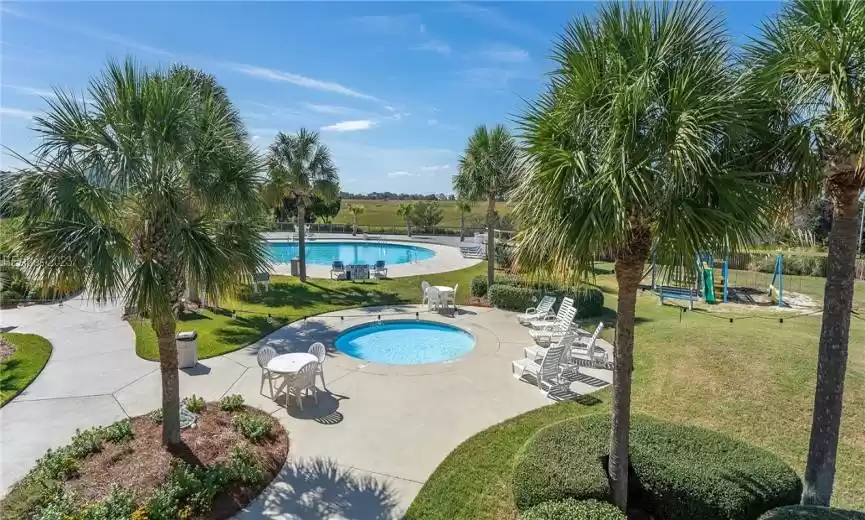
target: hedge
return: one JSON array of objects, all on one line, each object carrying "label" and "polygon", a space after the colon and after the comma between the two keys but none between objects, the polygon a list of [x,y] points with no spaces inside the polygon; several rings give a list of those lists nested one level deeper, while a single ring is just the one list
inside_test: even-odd
[{"label": "hedge", "polygon": [[608,503],[593,500],[579,501],[570,498],[560,501],[546,502],[535,506],[521,514],[520,520],[627,520],[626,516],[616,507]]},{"label": "hedge", "polygon": [[491,305],[497,308],[515,311],[525,311],[527,308],[532,307],[536,304],[536,291],[530,288],[500,284],[494,284],[489,289],[487,296]]},{"label": "hedge", "polygon": [[760,517],[760,520],[865,520],[865,513],[855,511],[816,506],[796,506],[781,507],[772,510]]},{"label": "hedge", "polygon": [[[771,453],[707,429],[665,422],[646,416],[634,415],[631,424],[631,469],[629,503],[654,516],[666,520],[755,520],[763,513],[773,508],[798,503],[802,490],[801,481],[791,468]],[[606,471],[610,418],[607,413],[557,423],[541,430],[528,441],[516,464],[513,479],[516,504],[522,511],[543,502],[566,499],[613,501]]]},{"label": "hedge", "polygon": [[552,283],[541,283],[524,281],[512,276],[496,276],[494,280],[494,285],[508,286],[522,289],[524,290],[507,292],[501,289],[497,295],[498,303],[488,294],[487,281],[486,277],[477,277],[472,280],[472,295],[478,297],[487,296],[493,306],[507,310],[522,311],[535,305],[535,299],[539,300],[544,295],[551,295],[560,301],[565,295],[574,299],[578,318],[597,316],[603,312],[604,304],[604,296],[602,290],[592,287],[574,287],[564,286]]}]

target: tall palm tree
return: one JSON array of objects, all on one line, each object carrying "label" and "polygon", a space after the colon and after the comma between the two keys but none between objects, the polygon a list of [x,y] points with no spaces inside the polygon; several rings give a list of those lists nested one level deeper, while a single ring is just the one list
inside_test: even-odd
[{"label": "tall palm tree", "polygon": [[266,253],[258,231],[249,218],[260,206],[255,181],[261,163],[248,145],[239,116],[213,78],[187,68],[174,68],[169,73],[145,70],[129,59],[123,64],[109,63],[106,72],[90,81],[88,102],[57,90],[46,114],[35,118],[34,127],[42,141],[26,168],[17,173],[12,196],[27,208],[17,240],[17,253],[34,276],[49,282],[74,280],[84,285],[91,297],[104,300],[120,297],[150,320],[157,337],[162,379],[163,443],[169,446],[180,444],[178,369],[175,340],[176,314],[185,285],[195,283],[211,296],[229,289],[266,266]]},{"label": "tall palm tree", "polygon": [[468,200],[483,200],[487,202],[487,237],[488,283],[492,285],[494,276],[494,248],[496,214],[495,209],[496,201],[506,196],[513,188],[523,165],[516,141],[503,125],[498,125],[490,130],[484,125],[477,127],[469,139],[464,152],[459,161],[459,172],[453,177],[453,186],[459,197]]},{"label": "tall palm tree", "polygon": [[746,56],[756,83],[774,111],[769,138],[782,158],[778,162],[789,183],[791,199],[797,202],[823,188],[833,205],[833,220],[828,243],[827,274],[819,349],[813,418],[802,503],[828,505],[832,494],[841,417],[853,296],[858,226],[858,197],[865,184],[865,1],[794,1],[783,8],[780,18],[764,23],[761,37],[748,46]]},{"label": "tall palm tree", "polygon": [[359,215],[363,214],[365,210],[364,206],[355,204],[350,204],[348,208],[353,217],[353,235],[357,235],[358,223],[358,219]]},{"label": "tall palm tree", "polygon": [[311,204],[314,195],[326,200],[331,200],[338,197],[339,190],[337,169],[333,162],[329,149],[320,142],[318,133],[301,128],[297,134],[289,135],[279,132],[268,153],[268,176],[264,185],[265,200],[271,205],[280,205],[284,199],[293,199],[297,205],[297,215],[299,244],[300,276],[301,281],[306,281],[305,246],[305,208]]},{"label": "tall palm tree", "polygon": [[404,219],[406,226],[408,236],[411,237],[411,221],[414,214],[415,207],[414,203],[410,202],[403,202],[405,203],[400,203],[397,209],[396,214]]},{"label": "tall palm tree", "polygon": [[767,192],[760,176],[743,171],[750,166],[745,95],[727,64],[730,58],[727,38],[706,7],[693,3],[659,4],[604,4],[595,18],[574,19],[556,45],[554,56],[557,65],[547,89],[521,119],[530,164],[514,195],[515,213],[521,224],[517,239],[517,263],[524,270],[551,270],[565,278],[590,278],[594,258],[605,252],[613,255],[618,288],[609,472],[615,505],[627,509],[630,406],[637,292],[649,254],[654,250],[661,264],[675,265],[676,258],[690,259],[698,251],[736,250],[766,224],[762,210]]},{"label": "tall palm tree", "polygon": [[456,206],[460,214],[460,241],[464,241],[465,217],[466,214],[471,212],[472,206],[471,202],[461,199],[456,200]]}]

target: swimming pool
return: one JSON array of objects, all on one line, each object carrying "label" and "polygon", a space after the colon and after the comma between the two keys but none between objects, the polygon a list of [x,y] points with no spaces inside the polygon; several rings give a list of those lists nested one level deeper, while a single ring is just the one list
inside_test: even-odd
[{"label": "swimming pool", "polygon": [[[433,258],[435,254],[432,250],[417,246],[401,244],[378,242],[332,242],[306,241],[306,264],[330,265],[338,260],[346,264],[373,264],[377,261],[382,260],[388,265],[413,263]],[[290,263],[291,259],[298,256],[299,251],[298,242],[269,242],[267,245],[269,253],[274,263]]]},{"label": "swimming pool", "polygon": [[464,330],[450,325],[427,321],[407,320],[390,320],[370,323],[348,329],[335,340],[336,349],[352,357],[378,363],[400,365],[435,363],[454,359],[465,355],[474,348],[475,340],[471,334]]}]

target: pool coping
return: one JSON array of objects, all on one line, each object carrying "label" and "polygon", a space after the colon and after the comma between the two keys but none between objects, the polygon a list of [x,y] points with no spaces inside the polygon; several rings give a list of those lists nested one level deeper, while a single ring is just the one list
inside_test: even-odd
[{"label": "pool coping", "polygon": [[[352,243],[350,242],[392,244],[413,247],[420,247],[433,251],[434,255],[432,258],[412,263],[387,265],[387,278],[398,278],[423,275],[428,275],[459,270],[476,265],[483,260],[476,258],[464,258],[457,247],[428,242],[423,242],[383,239],[352,239],[340,237],[341,238],[317,238],[309,241],[313,243]],[[308,278],[330,279],[330,266],[306,263],[307,274]],[[285,275],[290,275],[290,263],[271,263],[269,269],[272,274]],[[276,243],[297,242],[281,237],[277,238],[269,237],[265,241],[269,243]]]}]

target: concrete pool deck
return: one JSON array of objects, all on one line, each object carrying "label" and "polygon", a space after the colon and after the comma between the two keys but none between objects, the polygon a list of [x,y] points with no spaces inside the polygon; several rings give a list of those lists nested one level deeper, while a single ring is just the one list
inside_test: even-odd
[{"label": "concrete pool deck", "polygon": [[[462,441],[481,430],[513,416],[552,403],[536,387],[511,377],[511,361],[522,357],[522,347],[532,344],[527,329],[517,324],[513,313],[488,308],[464,307],[453,317],[432,313],[417,304],[397,307],[350,309],[295,322],[243,349],[207,360],[179,374],[181,396],[195,394],[214,401],[228,394],[242,393],[247,403],[275,416],[288,430],[291,444],[289,460],[277,479],[236,518],[398,518],[442,459]],[[67,444],[75,429],[107,424],[125,417],[143,414],[160,406],[160,376],[157,364],[134,356],[134,335],[128,325],[120,320],[121,308],[113,306],[98,308],[74,299],[63,306],[38,306],[2,311],[3,325],[46,336],[55,348],[51,360],[35,382],[0,411],[0,477],[3,490],[25,474],[46,449]],[[417,312],[422,319],[447,323],[469,330],[476,338],[476,347],[465,356],[448,362],[425,365],[378,365],[350,357],[332,349],[334,340],[344,329],[380,318],[414,318]],[[281,352],[304,351],[315,341],[323,341],[330,351],[323,367],[326,390],[319,393],[319,405],[306,398],[303,412],[293,405],[286,411],[281,397],[277,402],[259,393],[260,371],[254,357],[259,347],[269,344]],[[612,380],[608,370],[580,368],[570,387],[572,397],[597,391]]]},{"label": "concrete pool deck", "polygon": [[[433,251],[436,255],[429,259],[411,263],[387,265],[387,278],[395,278],[440,273],[458,270],[478,264],[482,259],[463,257],[458,247],[458,238],[448,237],[411,237],[392,235],[370,235],[368,240],[348,234],[316,234],[314,239],[309,243],[356,242],[363,244],[386,243],[423,247]],[[330,278],[330,265],[320,265],[307,263],[307,275],[311,278]],[[289,241],[290,234],[286,232],[273,232],[263,234],[269,242],[280,242]],[[277,263],[271,265],[271,273],[290,276],[290,264]]]}]

